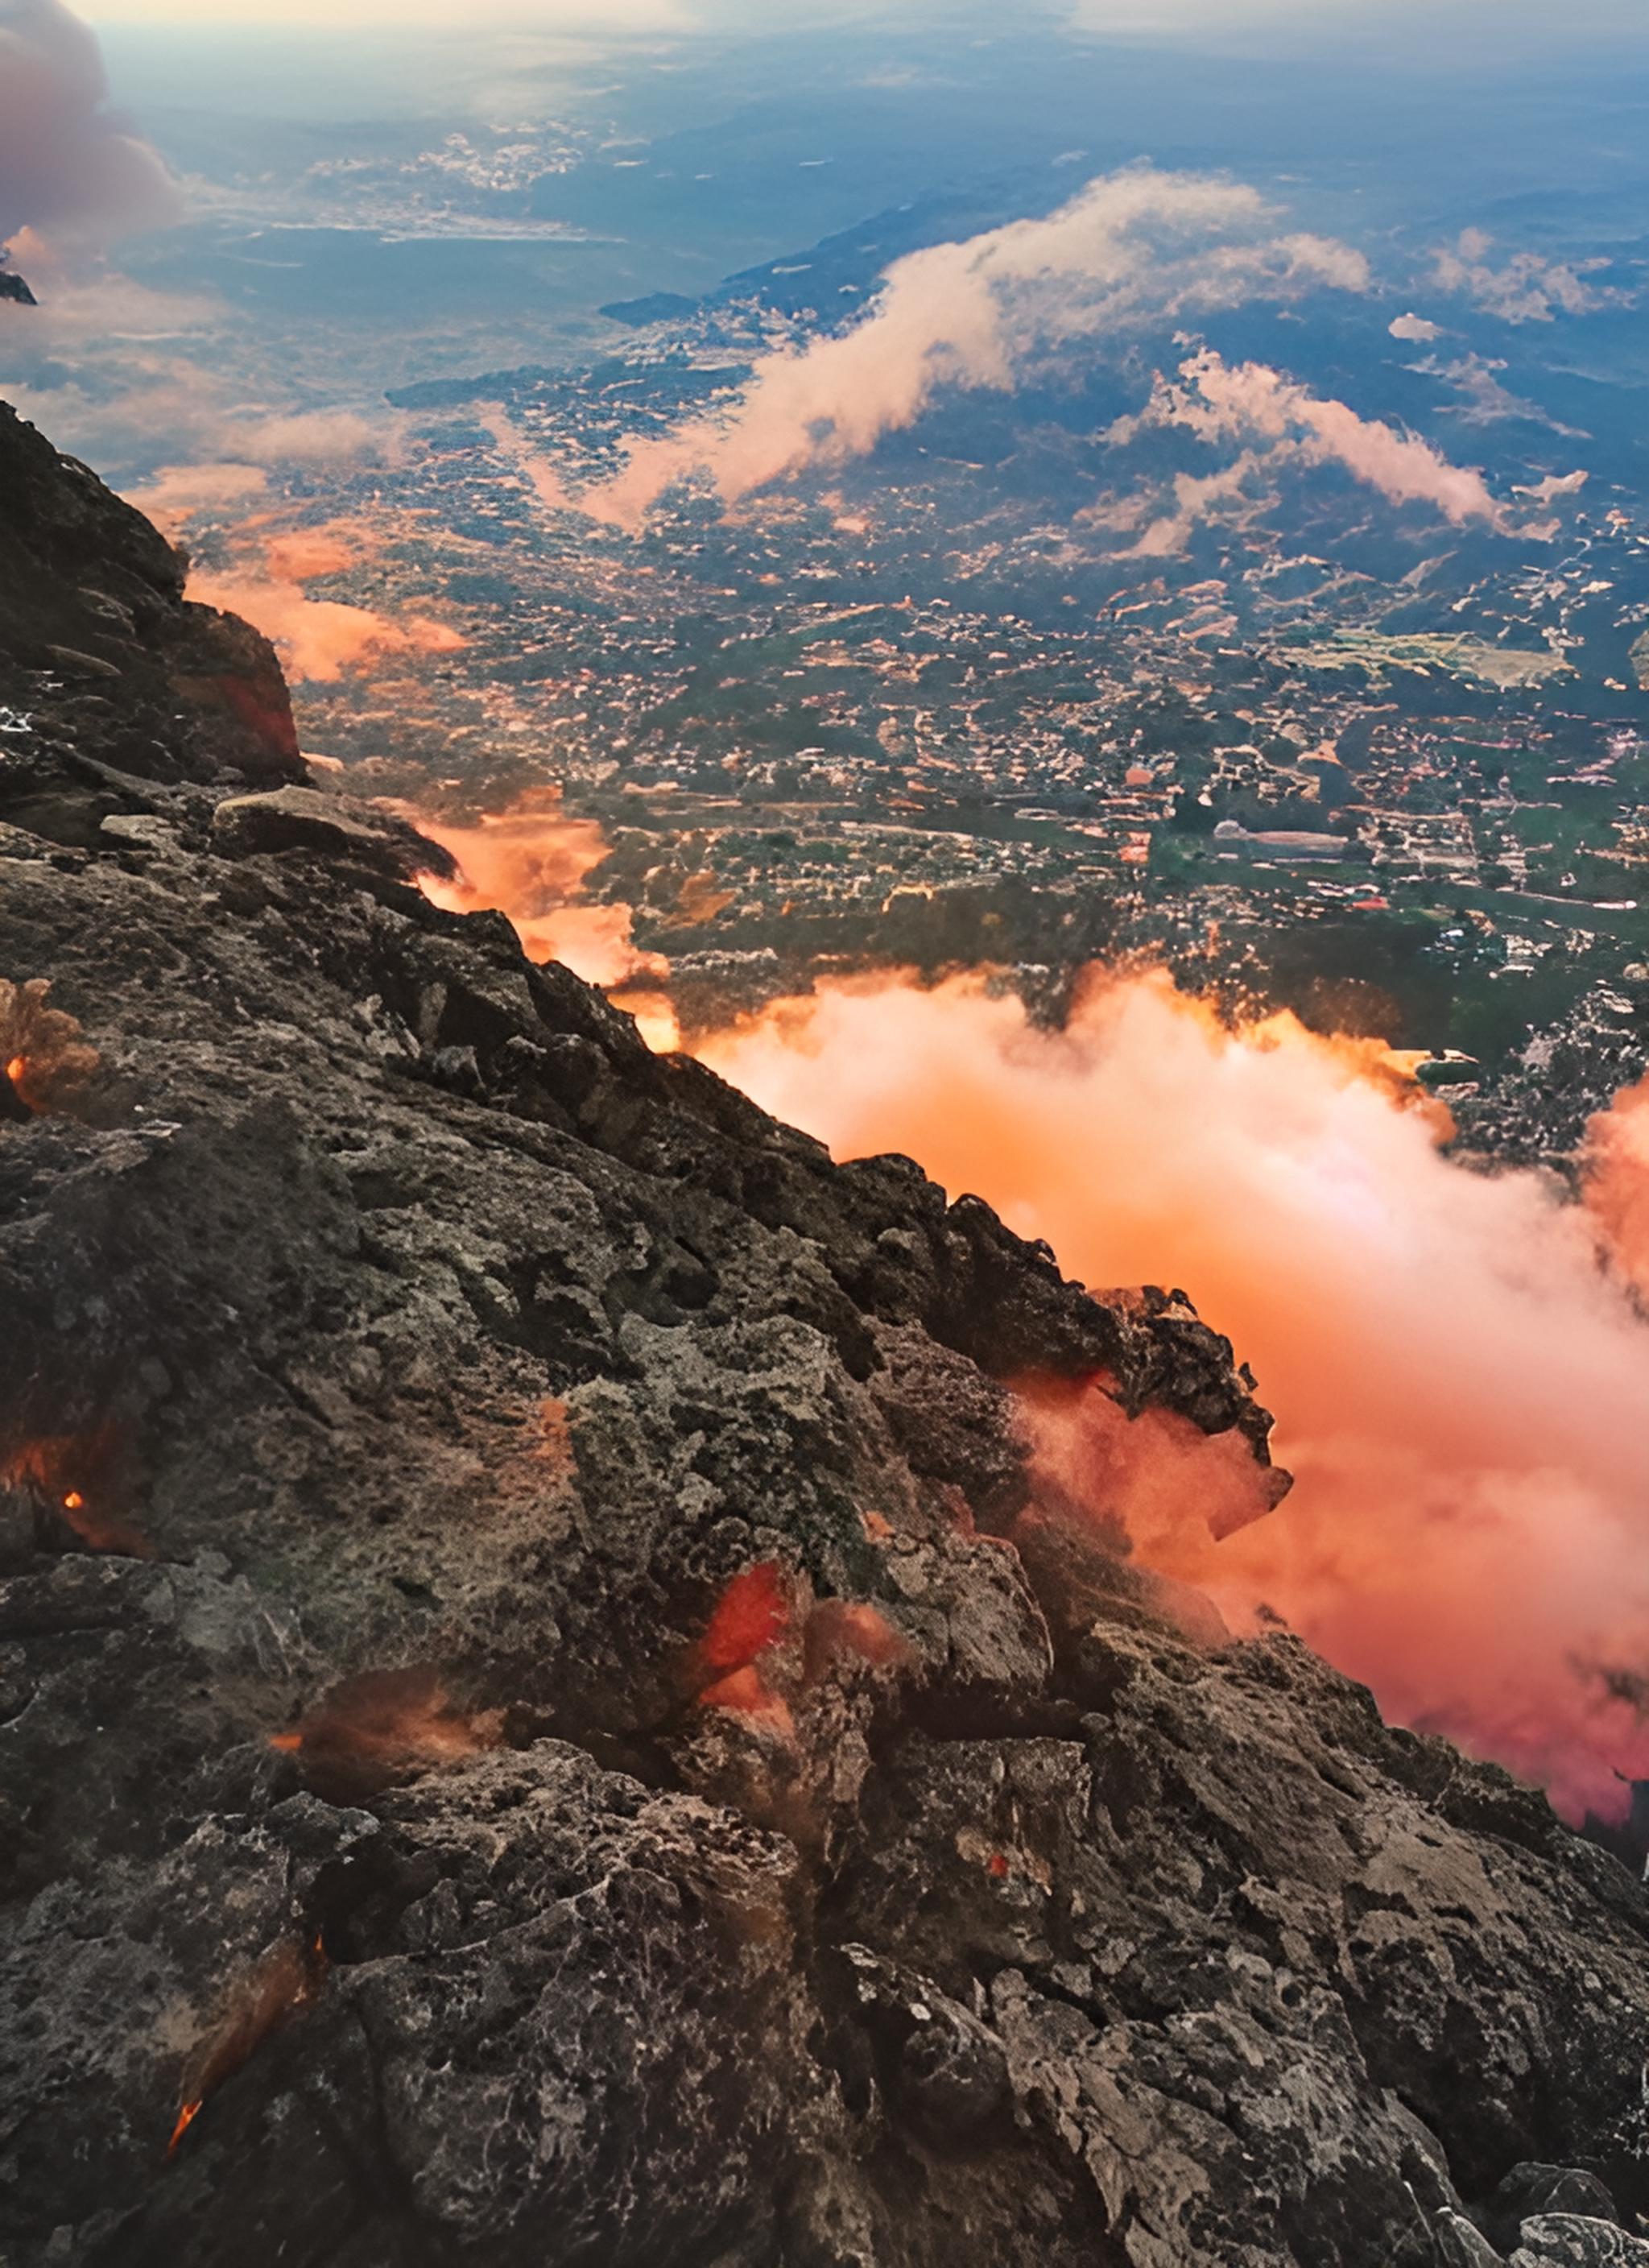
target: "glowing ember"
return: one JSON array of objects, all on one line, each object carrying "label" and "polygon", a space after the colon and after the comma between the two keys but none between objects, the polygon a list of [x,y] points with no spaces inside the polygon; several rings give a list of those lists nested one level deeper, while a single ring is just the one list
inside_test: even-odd
[{"label": "glowing ember", "polygon": [[180,2110],[168,2143],[166,2154],[169,2159],[174,2155],[185,2134],[204,2106],[201,2098],[183,2104]]},{"label": "glowing ember", "polygon": [[92,1550],[131,1557],[153,1557],[153,1548],[120,1509],[128,1489],[122,1476],[122,1446],[114,1428],[103,1426],[85,1436],[43,1437],[27,1440],[0,1459],[0,1485],[29,1491],[40,1500],[42,1511],[49,1509]]}]

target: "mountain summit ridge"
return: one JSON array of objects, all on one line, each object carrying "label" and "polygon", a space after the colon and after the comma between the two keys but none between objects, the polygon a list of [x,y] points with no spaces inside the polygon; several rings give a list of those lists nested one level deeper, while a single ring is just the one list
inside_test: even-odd
[{"label": "mountain summit ridge", "polygon": [[1225,1343],[1177,1295],[1091,1295],[970,1197],[950,1201],[907,1159],[838,1164],[689,1060],[653,1057],[629,1020],[559,965],[534,966],[502,917],[442,912],[414,884],[423,850],[402,821],[307,785],[272,654],[244,624],[188,606],[177,556],[90,474],[0,412],[0,596],[10,601],[0,677],[0,2120],[6,2267],[403,2268],[470,2264],[939,2268],[941,2263],[1322,2268],[1649,2257],[1617,2220],[1649,2208],[1640,2085],[1649,1898],[1506,1773],[1381,1722],[1370,1697],[1282,1632],[1242,1644],[1039,1480],[1016,1416],[1026,1381],[1103,1379],[1123,1408],[1241,1440],[1264,1475],[1270,1425]]}]

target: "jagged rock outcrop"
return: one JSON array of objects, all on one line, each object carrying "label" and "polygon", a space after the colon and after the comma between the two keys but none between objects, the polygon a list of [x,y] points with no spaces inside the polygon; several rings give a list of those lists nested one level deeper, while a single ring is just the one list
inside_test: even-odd
[{"label": "jagged rock outcrop", "polygon": [[[1211,1610],[1105,1551],[1102,1530],[1042,1492],[1015,1422],[1014,1381],[1101,1374],[1129,1410],[1163,1406],[1264,1456],[1268,1423],[1223,1342],[1174,1297],[1092,1298],[969,1197],[953,1203],[901,1159],[839,1167],[691,1063],[652,1057],[628,1020],[560,968],[529,965],[500,917],[441,913],[408,882],[404,829],[285,796],[247,820],[246,745],[210,688],[196,703],[173,683],[169,762],[123,768],[124,688],[107,718],[48,697],[0,747],[0,965],[19,1035],[0,1092],[0,2245],[7,2268],[683,2266],[1421,2268],[1431,2262],[1628,2258],[1648,2195],[1640,2076],[1649,1996],[1649,1904],[1635,1880],[1500,1772],[1381,1723],[1370,1697],[1283,1635],[1232,1646]],[[55,622],[127,563],[158,608],[152,654],[129,661],[136,715],[179,604],[156,549],[83,471],[37,460],[34,621]]]},{"label": "jagged rock outcrop", "polygon": [[[183,599],[187,563],[142,515],[111,495],[85,467],[60,454],[8,406],[0,402],[0,818],[55,842],[83,842],[105,814],[134,808],[130,782],[242,778],[253,784],[306,784],[288,694],[272,647],[246,622]],[[96,794],[99,762],[116,767],[129,784]]]}]

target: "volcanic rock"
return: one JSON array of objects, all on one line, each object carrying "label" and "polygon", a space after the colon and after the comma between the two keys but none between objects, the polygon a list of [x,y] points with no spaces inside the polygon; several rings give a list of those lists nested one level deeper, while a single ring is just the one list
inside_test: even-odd
[{"label": "volcanic rock", "polygon": [[1649,2243],[1632,2236],[1610,2222],[1578,2215],[1558,2213],[1532,2217],[1522,2225],[1518,2248],[1511,2256],[1510,2268],[1649,2268]]},{"label": "volcanic rock", "polygon": [[1515,2244],[1522,2222],[1533,2216],[1555,2214],[1582,2217],[1617,2224],[1619,2218],[1613,2198],[1596,2176],[1577,2168],[1522,2162],[1510,2169],[1485,2205],[1481,2217],[1486,2234],[1504,2250]]},{"label": "volcanic rock", "polygon": [[[1245,1644],[1039,1483],[1015,1417],[1026,1380],[1094,1380],[1129,1414],[1166,1410],[1266,1465],[1269,1424],[1226,1344],[1176,1292],[1093,1298],[972,1198],[953,1203],[904,1159],[839,1166],[692,1062],[652,1056],[631,1022],[563,968],[530,964],[501,916],[446,914],[403,880],[405,842],[362,806],[273,823],[260,789],[298,774],[183,654],[268,655],[183,604],[175,556],[88,474],[0,419],[26,502],[0,549],[21,598],[0,683],[27,722],[0,768],[0,973],[77,1058],[73,1081],[20,1081],[0,1129],[0,2167],[5,2268],[1431,2268],[1525,2196],[1520,2244],[1632,2242],[1573,2204],[1649,2210],[1641,2138],[1649,1907],[1640,1883],[1503,1772],[1381,1721],[1371,1697],[1282,1632]],[[43,652],[92,637],[85,592],[104,593],[110,694],[76,708]]]},{"label": "volcanic rock", "polygon": [[394,814],[360,801],[301,786],[289,786],[228,799],[216,806],[211,823],[214,850],[234,859],[267,852],[298,850],[322,854],[339,865],[355,861],[390,879],[410,880],[422,873],[447,877],[457,870],[451,854]]},{"label": "volcanic rock", "polygon": [[[142,515],[111,495],[85,467],[61,454],[6,404],[0,409],[0,725],[10,716],[22,725],[0,736],[0,817],[57,843],[83,842],[96,822],[83,794],[99,761],[150,781],[242,779],[258,784],[304,780],[290,700],[272,646],[246,622],[183,599],[188,563]],[[103,802],[104,812],[123,808],[118,791]]]}]

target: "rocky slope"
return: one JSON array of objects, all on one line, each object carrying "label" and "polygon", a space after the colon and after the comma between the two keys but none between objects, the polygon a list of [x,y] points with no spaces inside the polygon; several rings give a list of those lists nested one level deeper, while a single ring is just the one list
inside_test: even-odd
[{"label": "rocky slope", "polygon": [[181,603],[178,565],[151,530],[15,421],[0,421],[0,2255],[8,2268],[880,2268],[1484,2264],[1642,2260],[1649,1904],[1632,1877],[1499,1772],[1381,1723],[1369,1698],[1283,1635],[1233,1646],[1206,1610],[1106,1552],[1102,1529],[1040,1488],[1016,1428],[1012,1381],[1101,1374],[1130,1413],[1157,1406],[1264,1463],[1268,1424],[1223,1343],[1176,1296],[1089,1297],[971,1198],[953,1203],[900,1159],[840,1167],[688,1062],[654,1059],[626,1019],[559,968],[533,968],[500,918],[441,914],[408,880],[433,855],[394,821],[303,786],[273,662],[252,633]]}]

